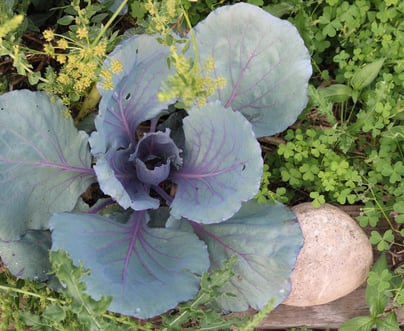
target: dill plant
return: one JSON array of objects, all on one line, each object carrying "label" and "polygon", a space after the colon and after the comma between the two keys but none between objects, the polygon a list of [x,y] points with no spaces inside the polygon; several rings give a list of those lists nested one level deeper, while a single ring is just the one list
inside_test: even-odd
[{"label": "dill plant", "polygon": [[[226,81],[224,77],[213,78],[203,75],[203,71],[208,72],[214,71],[215,67],[215,61],[212,56],[202,65],[199,63],[198,52],[193,34],[191,22],[181,0],[169,0],[159,3],[149,0],[143,5],[150,16],[144,24],[147,33],[160,35],[159,39],[160,43],[170,46],[170,55],[167,60],[168,65],[175,68],[175,73],[164,82],[162,90],[158,95],[159,99],[163,102],[173,99],[181,100],[177,105],[178,108],[188,108],[196,101],[199,107],[203,106],[207,102],[207,97],[213,94],[216,89],[220,89],[225,87]],[[180,35],[187,31],[191,34],[191,45],[189,41],[182,39]],[[192,56],[187,55],[186,53],[190,47],[194,50]],[[172,31],[174,27],[177,31]]]},{"label": "dill plant", "polygon": [[[67,106],[78,101],[89,93],[95,82],[102,78],[104,87],[112,90],[112,74],[122,71],[121,63],[112,63],[110,70],[101,69],[101,65],[116,41],[117,34],[109,32],[108,29],[117,15],[126,4],[127,1],[123,1],[109,20],[104,26],[98,21],[97,17],[104,8],[100,5],[88,1],[84,9],[80,5],[80,1],[73,0],[70,6],[66,7],[65,11],[66,15],[57,20],[59,24],[68,26],[69,32],[62,34],[56,33],[53,29],[48,29],[43,32],[43,36],[47,42],[44,46],[44,50],[47,55],[56,60],[61,67],[57,72],[52,66],[48,66],[45,74],[46,82],[39,84],[39,88],[44,90],[51,94],[59,95],[63,103]],[[85,108],[78,116],[78,120],[82,119],[85,115]]]}]

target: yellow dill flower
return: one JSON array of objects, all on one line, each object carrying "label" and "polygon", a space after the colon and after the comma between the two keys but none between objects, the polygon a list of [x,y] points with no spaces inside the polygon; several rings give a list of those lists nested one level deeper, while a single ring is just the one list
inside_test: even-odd
[{"label": "yellow dill flower", "polygon": [[86,72],[89,73],[90,76],[95,76],[95,73],[97,69],[97,66],[95,62],[91,61],[87,63],[86,68]]},{"label": "yellow dill flower", "polygon": [[214,81],[210,81],[206,84],[205,89],[206,96],[207,95],[212,95],[215,91],[215,86],[213,82]]},{"label": "yellow dill flower", "polygon": [[167,12],[170,18],[175,18],[176,14],[176,0],[167,0],[166,3]]},{"label": "yellow dill flower", "polygon": [[211,72],[215,70],[216,64],[215,65],[215,60],[212,56],[208,56],[208,57],[205,63],[205,68],[207,72]]},{"label": "yellow dill flower", "polygon": [[68,56],[61,54],[59,54],[56,56],[56,60],[61,64],[62,64],[66,63],[67,57]]},{"label": "yellow dill flower", "polygon": [[69,85],[71,83],[71,79],[70,78],[67,74],[63,73],[62,73],[57,77],[57,81],[64,85]]},{"label": "yellow dill flower", "polygon": [[106,53],[106,45],[105,43],[101,43],[97,45],[94,48],[94,54],[99,57],[103,57]]},{"label": "yellow dill flower", "polygon": [[45,40],[49,42],[53,40],[55,36],[54,33],[54,31],[50,29],[46,29],[48,30],[43,31],[43,33],[42,33],[45,39]]},{"label": "yellow dill flower", "polygon": [[44,44],[44,49],[45,53],[51,57],[54,57],[55,55],[55,51],[54,47],[51,44],[47,43],[49,44]]},{"label": "yellow dill flower", "polygon": [[80,73],[80,74],[84,76],[85,75],[86,75],[90,72],[88,68],[88,63],[82,62],[78,62],[77,65],[77,69]]},{"label": "yellow dill flower", "polygon": [[215,83],[216,87],[220,89],[226,88],[225,87],[227,83],[227,80],[222,76],[220,76],[216,78]]},{"label": "yellow dill flower", "polygon": [[201,98],[198,98],[197,102],[197,106],[200,108],[202,108],[207,102],[207,98],[203,97],[199,97]]},{"label": "yellow dill flower", "polygon": [[93,49],[90,47],[82,47],[84,48],[80,48],[79,53],[79,54],[81,58],[85,58],[85,59],[93,57]]},{"label": "yellow dill flower", "polygon": [[159,17],[161,18],[156,18],[155,21],[155,26],[156,30],[162,33],[165,32],[166,28],[165,23],[166,25],[166,21],[165,17]]},{"label": "yellow dill flower", "polygon": [[88,31],[86,27],[84,26],[80,27],[79,27],[76,32],[79,39],[83,39],[88,37]]},{"label": "yellow dill flower", "polygon": [[100,73],[100,76],[106,80],[111,80],[113,75],[111,70],[106,69],[102,69]]},{"label": "yellow dill flower", "polygon": [[70,68],[70,70],[75,69],[73,68],[77,67],[77,63],[80,63],[81,57],[80,57],[76,54],[72,54],[70,55],[69,56],[69,61],[67,65],[67,68]]},{"label": "yellow dill flower", "polygon": [[[66,106],[69,106],[70,104],[70,98],[67,96],[62,96],[61,99],[62,104]],[[70,110],[66,109],[64,109],[63,114],[66,120],[71,114],[70,113]]]},{"label": "yellow dill flower", "polygon": [[112,80],[104,80],[102,83],[102,88],[106,90],[113,90],[114,86]]},{"label": "yellow dill flower", "polygon": [[150,15],[154,16],[158,14],[158,10],[156,6],[152,0],[148,0],[148,2],[144,4],[145,9],[150,13]]},{"label": "yellow dill flower", "polygon": [[68,48],[69,46],[69,45],[66,39],[62,38],[58,40],[57,43],[57,47],[59,47],[59,48],[64,50]]},{"label": "yellow dill flower", "polygon": [[112,60],[111,62],[111,66],[110,66],[112,73],[119,73],[123,70],[122,63],[117,60]]},{"label": "yellow dill flower", "polygon": [[91,84],[91,79],[89,77],[85,76],[82,77],[82,78],[76,81],[74,86],[75,90],[81,92],[81,91],[85,91]]}]

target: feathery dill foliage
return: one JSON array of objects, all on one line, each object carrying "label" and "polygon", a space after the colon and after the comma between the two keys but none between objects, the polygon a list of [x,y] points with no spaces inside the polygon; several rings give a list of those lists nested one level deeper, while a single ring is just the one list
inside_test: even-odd
[{"label": "feathery dill foliage", "polygon": [[[113,89],[112,78],[113,73],[119,73],[122,69],[122,65],[116,61],[111,64],[111,68],[105,69],[101,68],[108,51],[113,47],[117,34],[107,34],[108,23],[104,26],[95,18],[103,8],[101,5],[93,4],[89,0],[85,7],[81,9],[79,0],[73,0],[70,6],[65,9],[66,15],[58,20],[59,25],[69,25],[69,31],[63,34],[59,34],[50,29],[44,30],[43,35],[47,42],[44,46],[44,50],[47,55],[56,60],[61,67],[57,73],[53,67],[48,66],[45,74],[46,82],[40,84],[38,87],[48,92],[59,96],[64,104],[68,106],[73,102],[77,102],[80,98],[85,97],[95,82],[102,78],[104,89]],[[120,7],[121,7],[127,2],[125,0]]]},{"label": "feathery dill foliage", "polygon": [[[168,0],[160,2],[155,2],[151,0],[147,0],[144,6],[149,15],[149,19],[145,25],[147,33],[160,35],[159,42],[170,47],[170,57],[167,59],[168,65],[175,69],[175,73],[168,78],[163,84],[162,91],[157,95],[162,102],[174,99],[180,100],[178,107],[189,108],[196,103],[200,107],[206,103],[208,97],[218,89],[224,88],[226,84],[226,79],[220,76],[215,79],[206,75],[214,71],[215,67],[215,62],[212,56],[204,64],[200,64],[198,58],[198,51],[189,18],[180,0]],[[179,36],[187,30],[190,30],[193,53],[189,55],[190,42]]]}]

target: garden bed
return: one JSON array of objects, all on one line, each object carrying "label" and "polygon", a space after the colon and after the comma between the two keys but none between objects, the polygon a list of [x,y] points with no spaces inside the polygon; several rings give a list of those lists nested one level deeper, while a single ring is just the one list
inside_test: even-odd
[{"label": "garden bed", "polygon": [[[304,326],[315,329],[338,328],[348,321],[343,331],[362,330],[355,321],[396,331],[403,324],[404,284],[404,110],[402,106],[404,6],[395,0],[326,1],[264,0],[232,1],[70,0],[61,8],[58,0],[9,1],[0,10],[0,256],[9,269],[0,266],[0,327],[24,330],[28,327],[65,330],[70,327],[99,330],[206,329],[280,329]],[[304,308],[279,305],[270,315],[265,314],[287,297],[288,280],[304,240],[297,222],[289,207],[308,201],[316,208],[325,203],[337,205],[358,221],[373,245],[375,263],[365,284],[346,296],[328,304]],[[222,311],[240,311],[251,307],[261,309],[261,314],[253,310],[223,317]],[[228,320],[232,316],[255,316],[252,321]]]}]

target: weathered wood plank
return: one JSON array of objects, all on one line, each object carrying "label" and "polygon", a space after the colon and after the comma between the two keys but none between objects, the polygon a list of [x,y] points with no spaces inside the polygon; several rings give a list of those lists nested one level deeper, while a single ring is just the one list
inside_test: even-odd
[{"label": "weathered wood plank", "polygon": [[363,286],[350,294],[331,303],[309,307],[295,307],[283,305],[278,306],[259,326],[262,329],[276,329],[290,327],[306,326],[312,328],[338,328],[346,321],[356,316],[368,315],[368,310],[365,299],[365,287]]},{"label": "weathered wood plank", "polygon": [[[259,326],[259,330],[265,330],[282,329],[290,327],[300,327],[304,326],[316,329],[324,329],[328,328],[337,329],[345,322],[350,319],[357,316],[367,316],[369,312],[365,299],[365,285],[364,285],[345,297],[344,297],[327,304],[309,307],[295,307],[283,305],[279,305],[275,310],[268,315],[266,319],[261,322]],[[400,325],[404,325],[404,315],[398,314]]]}]

